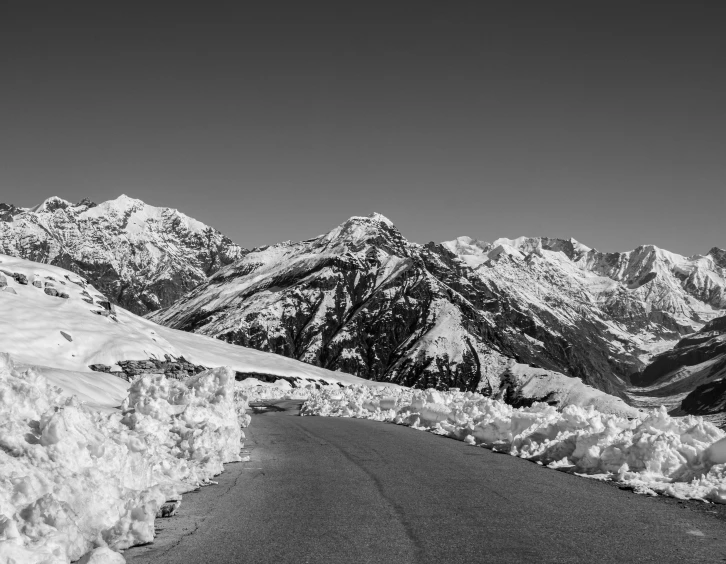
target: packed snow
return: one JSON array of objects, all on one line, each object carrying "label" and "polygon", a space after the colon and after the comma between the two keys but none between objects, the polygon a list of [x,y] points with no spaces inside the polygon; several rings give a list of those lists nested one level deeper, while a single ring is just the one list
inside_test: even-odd
[{"label": "packed snow", "polygon": [[146,375],[133,382],[120,410],[106,413],[89,408],[51,384],[37,369],[19,370],[7,354],[0,354],[0,411],[4,414],[0,426],[0,563],[47,564],[68,563],[91,551],[90,562],[123,562],[123,558],[110,552],[154,540],[154,518],[161,504],[199,486],[223,470],[223,463],[238,461],[243,435],[240,427],[249,423],[245,402],[238,396],[235,401],[234,374],[228,367],[205,371],[183,382],[167,379],[162,375]]},{"label": "packed snow", "polygon": [[540,402],[526,408],[515,408],[500,401],[471,392],[400,389],[376,389],[352,386],[341,389],[328,389],[312,392],[303,407],[302,415],[363,418],[395,423],[461,440],[469,444],[490,448],[558,469],[597,478],[614,480],[629,486],[639,493],[660,493],[676,497],[726,503],[726,433],[700,417],[672,418],[661,408],[635,418],[601,413],[593,407],[567,406],[560,410]]}]

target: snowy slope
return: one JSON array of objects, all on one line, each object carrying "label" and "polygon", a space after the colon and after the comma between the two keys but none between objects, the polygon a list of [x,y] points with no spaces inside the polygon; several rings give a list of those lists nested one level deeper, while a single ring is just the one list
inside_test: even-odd
[{"label": "snowy slope", "polygon": [[[162,358],[167,354],[176,357],[183,356],[191,362],[209,367],[230,366],[234,371],[303,378],[333,382],[366,382],[348,374],[336,373],[280,356],[232,345],[206,337],[182,332],[157,325],[120,308],[115,308],[115,313],[107,316],[94,312],[104,312],[105,297],[78,275],[57,267],[0,255],[0,292],[0,352],[10,353],[17,364],[47,367],[41,370],[51,381],[73,393],[86,394],[91,403],[106,406],[118,405],[117,399],[125,397],[125,383],[115,376],[90,371],[89,364],[116,365],[118,361]],[[84,378],[97,382],[99,387],[106,388],[109,395],[105,400],[84,386],[79,386],[78,373],[85,373]],[[66,298],[46,294],[47,284],[70,296]],[[19,282],[12,275],[27,280],[26,285]]]},{"label": "snowy slope", "polygon": [[86,279],[114,302],[136,313],[142,314],[171,304],[180,296],[197,285],[222,266],[240,257],[244,251],[219,232],[173,209],[150,206],[139,200],[124,196],[96,205],[86,200],[75,205],[54,196],[30,210],[0,204],[0,253],[59,266],[74,271]]}]

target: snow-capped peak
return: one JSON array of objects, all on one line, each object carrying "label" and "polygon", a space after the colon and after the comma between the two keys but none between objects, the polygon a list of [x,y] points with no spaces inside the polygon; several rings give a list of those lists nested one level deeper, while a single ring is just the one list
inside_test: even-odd
[{"label": "snow-capped peak", "polygon": [[340,245],[357,247],[367,243],[373,243],[383,247],[395,246],[399,250],[406,245],[406,241],[391,221],[381,214],[374,213],[367,216],[353,216],[343,223],[326,234],[319,236],[320,240],[328,245],[336,246]]},{"label": "snow-capped peak", "polygon": [[377,222],[386,224],[390,227],[394,227],[394,224],[385,216],[379,213],[375,212],[372,213],[366,217]]},{"label": "snow-capped peak", "polygon": [[47,212],[51,213],[58,209],[65,209],[72,206],[72,203],[57,196],[52,196],[43,201],[42,203],[32,208],[29,208],[27,211],[36,213]]}]

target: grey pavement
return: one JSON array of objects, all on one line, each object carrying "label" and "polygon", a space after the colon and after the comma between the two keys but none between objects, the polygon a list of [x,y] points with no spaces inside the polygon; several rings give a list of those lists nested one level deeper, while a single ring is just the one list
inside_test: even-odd
[{"label": "grey pavement", "polygon": [[544,468],[530,462],[405,427],[363,420],[297,416],[300,402],[277,402],[277,406],[253,415],[251,426],[245,430],[250,461],[228,465],[218,484],[184,496],[178,516],[159,521],[158,539],[152,544],[127,550],[125,556],[130,564],[256,563],[517,563],[726,562],[726,514],[722,508],[706,504],[640,496],[607,484]]}]

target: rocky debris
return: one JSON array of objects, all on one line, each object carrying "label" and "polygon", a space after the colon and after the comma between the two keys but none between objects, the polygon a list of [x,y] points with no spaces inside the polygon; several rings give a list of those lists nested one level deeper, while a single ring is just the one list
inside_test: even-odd
[{"label": "rocky debris", "polygon": [[60,333],[67,341],[72,342],[73,340],[71,336],[67,333],[63,331],[60,331]]},{"label": "rocky debris", "polygon": [[159,507],[155,516],[157,518],[167,518],[171,517],[176,514],[177,511],[181,504],[181,500],[168,500]]},{"label": "rocky debris", "polygon": [[33,284],[34,287],[41,288],[43,287],[43,285],[42,281],[38,279],[34,279],[32,284]]},{"label": "rocky debris", "polygon": [[81,287],[81,288],[85,288],[87,286],[87,282],[82,279],[71,279],[69,275],[65,275],[65,277],[68,281]]},{"label": "rocky debris", "polygon": [[97,205],[87,200],[74,204],[58,198],[50,198],[32,210],[24,210],[10,206],[0,207],[0,218],[4,217],[2,209],[11,220],[0,220],[0,253],[58,266],[75,272],[80,279],[67,278],[69,282],[83,286],[89,283],[108,296],[110,301],[140,315],[168,306],[219,269],[242,256],[244,251],[221,233],[175,210],[150,206],[139,200],[123,196],[117,199]]},{"label": "rocky debris", "polygon": [[11,204],[0,203],[0,221],[5,222],[12,222],[14,217],[25,211],[21,208],[19,208]]},{"label": "rocky debris", "polygon": [[207,369],[207,367],[200,365],[196,365],[186,360],[183,356],[176,359],[167,354],[165,359],[129,360],[118,361],[117,365],[121,368],[120,372],[111,370],[111,367],[101,364],[93,364],[88,366],[92,371],[105,372],[118,375],[129,381],[133,380],[136,376],[144,374],[164,374],[167,378],[182,379],[195,375]]},{"label": "rocky debris", "polygon": [[46,287],[44,289],[44,293],[52,297],[56,297],[64,299],[69,299],[70,297],[68,293],[63,292],[59,291],[50,283],[46,283]]},{"label": "rocky debris", "polygon": [[7,281],[6,277],[2,274],[0,274],[0,288],[3,288],[7,286]]},{"label": "rocky debris", "polygon": [[90,364],[92,365],[88,365],[88,366],[91,370],[97,372],[114,373],[116,373],[111,371],[111,367],[107,365],[101,364]]},{"label": "rocky debris", "polygon": [[269,383],[275,383],[279,381],[287,381],[292,387],[296,388],[308,386],[313,386],[317,389],[320,389],[320,383],[318,380],[310,378],[292,377],[255,372],[245,372],[235,371],[235,377],[236,381],[243,381],[249,378],[253,378],[262,382]]},{"label": "rocky debris", "polygon": [[19,284],[24,285],[28,285],[28,279],[26,275],[21,273],[13,273],[13,277],[15,281]]},{"label": "rocky debris", "polygon": [[114,306],[111,302],[104,300],[105,301],[100,301],[96,303],[105,310],[106,310],[107,314],[115,314],[116,310]]}]

